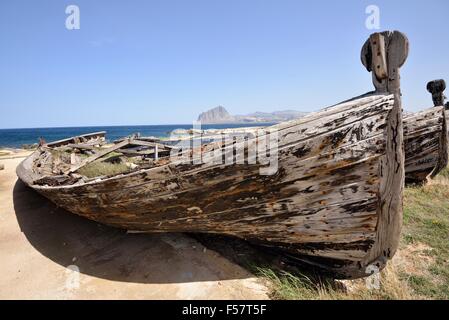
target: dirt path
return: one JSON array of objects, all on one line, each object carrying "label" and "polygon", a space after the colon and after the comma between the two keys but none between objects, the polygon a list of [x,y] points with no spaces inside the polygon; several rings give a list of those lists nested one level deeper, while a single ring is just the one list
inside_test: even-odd
[{"label": "dirt path", "polygon": [[56,207],[50,202],[16,180],[15,169],[23,158],[4,159],[0,158],[0,163],[6,166],[0,173],[0,299],[263,299],[267,299],[267,288],[251,274],[186,235],[176,234],[153,235],[139,234],[127,234],[123,231],[101,225],[76,216]]}]

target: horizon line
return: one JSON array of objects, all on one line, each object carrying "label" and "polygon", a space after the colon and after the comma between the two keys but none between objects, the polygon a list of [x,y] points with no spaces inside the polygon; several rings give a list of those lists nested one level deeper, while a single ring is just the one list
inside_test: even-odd
[{"label": "horizon line", "polygon": [[[181,124],[183,123],[173,124],[147,124],[117,125],[92,125],[70,126],[60,126],[38,127],[18,127],[4,128],[0,128],[0,130],[13,130],[36,129],[62,129],[85,128],[91,128],[98,127],[96,128],[105,127],[134,127],[157,126],[188,126],[193,125],[193,122],[189,124],[187,123]],[[248,125],[255,124],[271,124],[277,122],[247,122],[249,123],[241,122],[225,122],[221,123],[202,123],[202,125],[229,125],[244,124]],[[194,121],[197,123],[199,122]]]}]

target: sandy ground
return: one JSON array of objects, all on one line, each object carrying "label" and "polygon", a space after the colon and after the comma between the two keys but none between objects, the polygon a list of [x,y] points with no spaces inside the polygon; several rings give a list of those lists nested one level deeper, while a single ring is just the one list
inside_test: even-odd
[{"label": "sandy ground", "polygon": [[183,234],[165,234],[161,235],[131,234],[92,222],[64,211],[22,184],[15,175],[15,169],[26,152],[0,156],[0,163],[6,166],[0,173],[0,299],[267,299],[267,287],[245,270],[211,250],[207,249],[195,240]]}]

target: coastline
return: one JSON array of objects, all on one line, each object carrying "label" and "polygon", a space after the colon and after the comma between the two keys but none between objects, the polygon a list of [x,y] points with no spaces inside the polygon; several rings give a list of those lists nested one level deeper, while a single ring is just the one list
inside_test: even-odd
[{"label": "coastline", "polygon": [[[41,137],[48,142],[55,141],[70,137],[77,136],[93,132],[106,131],[108,140],[112,141],[138,133],[144,136],[151,136],[161,138],[167,138],[175,131],[179,129],[184,130],[189,130],[193,128],[193,124],[174,124],[168,125],[114,126],[82,126],[78,127],[30,128],[8,129],[0,129],[0,149],[21,149],[25,146],[32,146],[38,142]],[[275,123],[222,123],[218,124],[202,124],[200,129],[207,130],[215,129],[218,130],[232,128],[257,127],[273,125]]]},{"label": "coastline", "polygon": [[7,160],[20,158],[24,158],[30,155],[34,150],[29,150],[20,148],[16,148],[0,147],[0,161],[3,160]]}]

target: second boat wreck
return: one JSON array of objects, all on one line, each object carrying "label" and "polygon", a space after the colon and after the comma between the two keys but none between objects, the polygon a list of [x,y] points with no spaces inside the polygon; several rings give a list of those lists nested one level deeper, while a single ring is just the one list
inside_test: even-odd
[{"label": "second boat wreck", "polygon": [[[173,156],[180,153],[176,146],[154,141],[142,141],[138,137],[125,139],[109,147],[103,147],[104,133],[97,133],[43,145],[18,167],[17,174],[23,182],[64,209],[101,223],[134,231],[215,233],[235,236],[280,250],[291,258],[342,278],[368,277],[373,271],[382,269],[398,248],[402,219],[402,197],[404,178],[404,166],[402,116],[399,70],[408,56],[408,40],[401,32],[373,33],[364,45],[362,51],[362,62],[372,75],[376,91],[344,102],[302,118],[266,128],[265,134],[228,144],[214,143],[196,146],[189,151],[193,161],[184,162]],[[275,148],[269,148],[267,154],[276,155],[276,171],[264,172],[266,166],[249,157],[250,151],[275,136]],[[94,176],[85,169],[88,165],[110,163],[116,161],[124,165],[123,170]],[[194,154],[213,149],[212,162],[194,161]],[[243,148],[245,160],[239,162],[237,150]]]},{"label": "second boat wreck", "polygon": [[404,133],[405,155],[405,182],[411,184],[422,184],[434,177],[448,165],[449,155],[449,145],[448,126],[449,116],[447,108],[444,104],[445,97],[444,92],[446,85],[444,80],[435,80],[427,83],[427,89],[432,95],[434,107],[404,117]]}]

